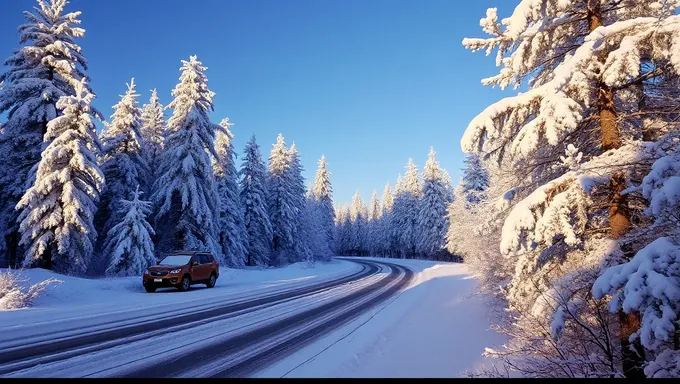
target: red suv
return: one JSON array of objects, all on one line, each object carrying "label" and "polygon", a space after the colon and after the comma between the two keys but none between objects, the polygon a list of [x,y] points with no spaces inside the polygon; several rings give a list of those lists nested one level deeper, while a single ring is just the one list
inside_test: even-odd
[{"label": "red suv", "polygon": [[185,251],[169,255],[157,262],[157,265],[150,267],[144,271],[143,280],[143,285],[146,291],[150,293],[155,292],[156,288],[167,287],[175,287],[181,291],[187,291],[192,284],[205,284],[209,288],[214,287],[219,274],[219,265],[214,256],[208,252]]}]

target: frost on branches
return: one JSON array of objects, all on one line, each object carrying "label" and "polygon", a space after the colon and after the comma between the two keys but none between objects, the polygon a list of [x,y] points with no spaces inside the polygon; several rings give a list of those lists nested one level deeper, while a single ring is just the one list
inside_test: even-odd
[{"label": "frost on branches", "polygon": [[116,205],[121,212],[123,218],[109,230],[104,248],[109,264],[106,271],[108,275],[127,276],[140,276],[147,267],[155,264],[154,247],[151,237],[155,234],[152,227],[146,220],[151,211],[151,203],[140,199],[141,192],[138,186],[132,193],[132,200],[122,200]]},{"label": "frost on branches", "polygon": [[246,254],[246,266],[267,266],[269,262],[269,256],[271,252],[273,233],[267,208],[267,187],[266,183],[267,171],[254,135],[244,148],[244,159],[239,173],[240,179],[240,199],[243,212],[247,241]]},{"label": "frost on branches", "polygon": [[[470,122],[461,142],[464,151],[482,154],[513,170],[520,182],[509,190],[504,201],[510,211],[503,223],[500,251],[515,262],[513,277],[504,292],[510,308],[518,316],[505,330],[512,340],[503,350],[493,352],[495,356],[515,358],[513,368],[531,376],[642,376],[643,361],[655,355],[640,337],[640,316],[645,316],[645,309],[623,307],[616,317],[602,312],[603,304],[589,293],[602,267],[628,260],[653,237],[654,225],[647,227],[648,220],[639,218],[646,206],[638,183],[662,151],[654,144],[677,127],[677,75],[680,65],[680,16],[676,15],[677,1],[549,0],[522,0],[509,18],[499,21],[495,7],[479,23],[490,38],[464,39],[463,44],[471,50],[497,51],[496,64],[502,68],[497,75],[483,80],[484,85],[505,87],[527,85],[529,90],[492,104]],[[629,274],[636,268],[622,266],[615,270]],[[600,295],[622,287],[616,284],[611,290],[599,290]],[[550,341],[541,329],[549,329]]]},{"label": "frost on branches", "polygon": [[173,114],[168,123],[169,132],[159,169],[159,178],[155,181],[152,199],[159,207],[156,217],[157,225],[156,229],[159,236],[158,251],[164,253],[180,250],[205,250],[217,255],[221,253],[216,225],[219,211],[219,199],[211,164],[211,156],[217,157],[214,147],[215,133],[222,128],[208,120],[208,114],[213,108],[212,98],[215,94],[208,89],[204,66],[195,56],[191,56],[189,61],[182,61],[180,82],[172,92],[174,99],[167,107],[173,109]]},{"label": "frost on branches", "polygon": [[19,27],[21,46],[3,63],[10,68],[0,76],[0,114],[7,113],[7,121],[2,125],[3,131],[0,135],[0,154],[3,166],[0,171],[0,252],[8,252],[12,264],[21,262],[17,247],[19,242],[16,205],[33,181],[34,172],[43,148],[43,137],[47,132],[47,124],[58,115],[56,104],[61,97],[75,95],[75,89],[83,78],[87,78],[84,72],[87,68],[87,62],[75,40],[84,36],[85,30],[79,27],[81,12],[65,12],[66,0],[38,0],[33,12],[23,12],[28,22]]},{"label": "frost on branches", "polygon": [[236,156],[232,143],[233,135],[230,129],[233,125],[226,117],[219,125],[223,128],[216,133],[215,144],[215,150],[218,156],[213,158],[213,167],[220,200],[219,221],[219,237],[222,248],[223,264],[232,268],[238,268],[244,266],[246,251],[246,233],[243,218],[243,213],[239,196],[238,175],[235,164]]},{"label": "frost on branches", "polygon": [[37,170],[34,183],[26,192],[17,205],[17,209],[21,210],[19,218],[20,222],[21,242],[26,248],[24,266],[38,265],[61,272],[80,273],[84,272],[92,254],[94,242],[97,236],[93,223],[93,218],[98,200],[104,185],[104,176],[97,163],[93,150],[100,148],[92,116],[90,105],[94,95],[88,92],[84,78],[76,89],[76,96],[63,96],[57,103],[57,107],[63,114],[48,123],[45,139],[50,143],[43,152]]}]

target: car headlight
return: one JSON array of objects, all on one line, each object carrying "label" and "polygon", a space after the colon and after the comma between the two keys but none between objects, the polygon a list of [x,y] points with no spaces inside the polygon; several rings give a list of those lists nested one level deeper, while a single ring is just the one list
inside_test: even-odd
[{"label": "car headlight", "polygon": [[177,274],[182,270],[180,269],[174,269],[176,270],[172,270],[168,273],[173,274]]}]

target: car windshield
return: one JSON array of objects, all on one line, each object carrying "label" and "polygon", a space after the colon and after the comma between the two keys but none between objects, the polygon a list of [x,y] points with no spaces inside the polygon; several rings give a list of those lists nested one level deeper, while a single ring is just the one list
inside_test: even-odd
[{"label": "car windshield", "polygon": [[160,265],[174,266],[187,264],[191,258],[191,255],[172,255],[170,256],[166,256],[160,263]]}]

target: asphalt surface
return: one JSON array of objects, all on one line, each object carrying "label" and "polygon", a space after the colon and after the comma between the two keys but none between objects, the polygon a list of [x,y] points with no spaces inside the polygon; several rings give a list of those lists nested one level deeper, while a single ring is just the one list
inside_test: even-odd
[{"label": "asphalt surface", "polygon": [[[47,335],[39,342],[24,344],[17,340],[17,345],[0,351],[0,376],[12,376],[19,371],[23,377],[31,377],[31,368],[42,367],[44,373],[51,363],[65,362],[69,359],[93,356],[98,352],[144,340],[152,343],[154,338],[185,327],[196,327],[231,318],[235,318],[276,308],[284,303],[304,303],[306,297],[315,297],[322,293],[337,290],[349,290],[346,295],[340,295],[311,308],[298,311],[272,322],[247,329],[228,338],[202,339],[192,341],[193,347],[170,356],[124,367],[120,370],[112,370],[104,366],[100,372],[102,376],[145,378],[150,377],[246,377],[262,369],[354,319],[361,314],[404,289],[411,281],[414,273],[405,267],[381,261],[345,259],[362,265],[361,270],[341,278],[283,292],[236,302],[232,301],[192,310],[178,316],[149,319],[140,314],[141,322],[118,326],[112,322],[109,327],[92,331],[83,328],[78,334],[65,337],[51,337]],[[347,289],[353,284],[358,284],[367,283],[354,290]],[[379,274],[382,268],[389,268],[389,273]]]}]

